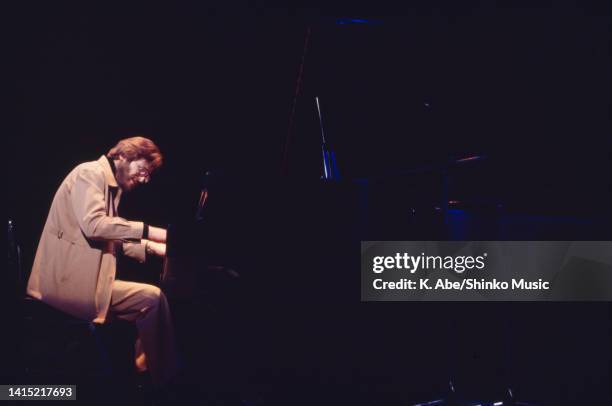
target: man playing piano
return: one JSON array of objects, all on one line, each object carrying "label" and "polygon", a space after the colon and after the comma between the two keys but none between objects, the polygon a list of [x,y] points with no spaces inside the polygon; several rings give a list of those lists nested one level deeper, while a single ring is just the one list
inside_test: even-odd
[{"label": "man playing piano", "polygon": [[75,167],[62,182],[53,199],[37,250],[27,288],[29,295],[75,317],[100,323],[116,318],[135,322],[138,332],[135,365],[140,372],[148,370],[154,384],[164,385],[176,375],[177,367],[172,324],[167,300],[158,287],[146,284],[116,280],[116,256],[120,253],[144,262],[148,255],[164,256],[166,249],[166,230],[136,221],[129,221],[118,216],[117,208],[122,194],[148,182],[152,173],[162,165],[162,156],[158,148],[151,140],[141,137],[133,137],[122,140],[96,161],[86,162]]}]

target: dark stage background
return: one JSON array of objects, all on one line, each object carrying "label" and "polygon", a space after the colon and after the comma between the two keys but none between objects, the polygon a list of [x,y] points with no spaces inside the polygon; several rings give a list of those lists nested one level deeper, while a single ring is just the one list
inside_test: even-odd
[{"label": "dark stage background", "polygon": [[[475,304],[359,303],[358,244],[360,239],[482,238],[487,239],[610,239],[612,137],[610,133],[610,19],[606,9],[560,2],[544,7],[509,7],[479,4],[416,6],[393,16],[363,14],[343,20],[315,10],[256,9],[234,13],[209,5],[188,4],[121,8],[53,2],[30,9],[13,38],[18,50],[17,92],[18,131],[8,139],[8,214],[17,224],[28,270],[54,192],[65,175],[78,163],[96,159],[122,138],[140,133],[155,140],[165,156],[165,166],[144,189],[123,197],[121,215],[161,225],[187,221],[193,216],[202,175],[207,168],[224,175],[224,197],[209,220],[236,265],[245,280],[229,311],[235,318],[214,334],[210,346],[200,344],[210,337],[209,321],[200,309],[178,304],[177,329],[195,380],[210,390],[216,385],[280,400],[301,392],[320,400],[333,391],[339,399],[415,400],[440,391],[451,374],[475,387],[511,385],[527,398],[551,404],[575,404],[580,399],[609,399],[611,318],[609,303]],[[457,175],[450,198],[505,210],[506,221],[520,220],[507,234],[426,232],[430,222],[411,230],[405,226],[402,211],[414,203],[434,207],[443,184],[438,170],[452,160],[473,155],[487,157]],[[320,96],[328,136],[337,156],[343,180],[370,186],[357,192],[349,186],[321,187],[320,133],[313,98]],[[154,280],[161,264],[154,261],[141,269],[129,263],[125,267],[135,279]],[[304,55],[303,74],[293,122],[289,127],[298,71]],[[368,195],[369,212],[362,212],[355,196]],[[542,234],[532,223],[555,225]],[[283,167],[283,150],[288,142],[288,164]]]}]

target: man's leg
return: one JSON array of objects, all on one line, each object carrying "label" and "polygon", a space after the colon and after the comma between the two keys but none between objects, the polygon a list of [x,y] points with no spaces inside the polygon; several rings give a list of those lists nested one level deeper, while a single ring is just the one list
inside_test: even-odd
[{"label": "man's leg", "polygon": [[177,359],[172,322],[169,307],[165,296],[158,287],[147,284],[114,280],[110,309],[111,317],[135,322],[138,330],[138,338],[136,344],[136,366],[139,370],[148,369],[155,384],[165,384],[177,374]]}]

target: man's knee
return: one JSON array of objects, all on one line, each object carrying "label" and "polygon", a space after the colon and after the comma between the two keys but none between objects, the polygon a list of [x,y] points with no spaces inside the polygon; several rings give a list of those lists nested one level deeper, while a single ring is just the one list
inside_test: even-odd
[{"label": "man's knee", "polygon": [[143,301],[146,308],[153,308],[159,306],[160,301],[163,294],[159,288],[155,286],[151,285],[144,285],[140,293]]}]

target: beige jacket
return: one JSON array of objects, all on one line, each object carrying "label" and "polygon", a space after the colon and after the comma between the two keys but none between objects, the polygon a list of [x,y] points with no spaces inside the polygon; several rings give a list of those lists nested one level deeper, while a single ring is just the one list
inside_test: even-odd
[{"label": "beige jacket", "polygon": [[112,288],[116,271],[116,254],[119,249],[123,249],[124,254],[145,262],[145,240],[141,240],[144,224],[117,217],[117,207],[120,201],[121,193],[107,158],[103,156],[96,161],[83,163],[74,168],[64,180],[55,195],[38,246],[27,288],[29,295],[75,317],[100,323],[105,321],[110,304]]}]

